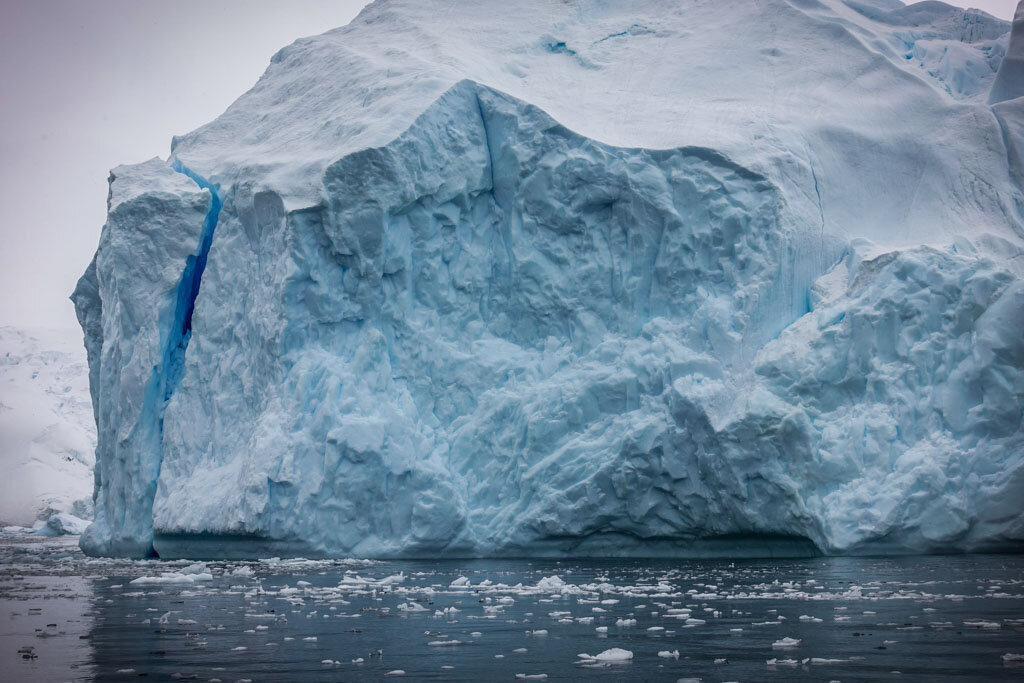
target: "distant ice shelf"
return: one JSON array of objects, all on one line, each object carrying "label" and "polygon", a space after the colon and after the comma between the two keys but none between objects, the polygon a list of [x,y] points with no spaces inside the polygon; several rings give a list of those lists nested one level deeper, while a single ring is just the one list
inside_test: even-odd
[{"label": "distant ice shelf", "polygon": [[85,334],[97,424],[96,520],[81,540],[88,554],[175,557],[330,556],[802,556],[818,553],[916,553],[1024,549],[1024,236],[1021,182],[1024,99],[990,97],[994,84],[1011,82],[1019,26],[941,3],[736,1],[708,3],[475,3],[444,23],[432,2],[373,2],[350,26],[297,42],[276,54],[262,80],[215,121],[173,142],[172,156],[112,171],[108,217],[96,256],[73,296]]}]

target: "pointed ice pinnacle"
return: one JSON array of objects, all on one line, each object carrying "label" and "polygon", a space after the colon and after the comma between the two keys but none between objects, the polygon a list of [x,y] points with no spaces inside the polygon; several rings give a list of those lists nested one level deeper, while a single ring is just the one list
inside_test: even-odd
[{"label": "pointed ice pinnacle", "polygon": [[988,100],[988,104],[994,104],[1019,97],[1024,95],[1024,0],[1021,0],[1018,4],[1013,20],[1009,44],[1005,55],[1001,63]]}]

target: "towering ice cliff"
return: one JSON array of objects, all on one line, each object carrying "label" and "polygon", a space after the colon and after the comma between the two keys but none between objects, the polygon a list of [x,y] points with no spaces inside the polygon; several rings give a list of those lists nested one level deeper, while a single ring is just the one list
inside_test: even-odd
[{"label": "towering ice cliff", "polygon": [[280,50],[261,80],[213,123],[174,141],[171,159],[115,169],[101,246],[73,296],[86,335],[97,424],[96,521],[81,542],[89,553],[142,556],[365,555],[729,555],[1021,549],[1024,538],[1024,216],[1024,98],[1018,100],[1017,25],[934,1],[740,0],[431,3],[383,0],[368,6],[353,24]]}]

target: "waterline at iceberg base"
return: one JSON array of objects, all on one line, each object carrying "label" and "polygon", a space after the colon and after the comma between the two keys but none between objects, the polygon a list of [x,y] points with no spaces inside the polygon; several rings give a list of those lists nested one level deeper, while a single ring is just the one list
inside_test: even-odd
[{"label": "waterline at iceberg base", "polygon": [[[532,12],[481,2],[443,32],[424,2],[373,2],[351,25],[282,49],[257,85],[212,123],[174,142],[171,158],[114,169],[107,220],[96,256],[73,295],[85,336],[97,425],[96,518],[81,545],[91,555],[183,557],[789,556],[1022,550],[1024,542],[1024,234],[1019,177],[1024,98],[987,103],[998,72],[1003,94],[1017,82],[999,64],[1024,37],[990,16],[933,2],[910,18],[845,2],[693,3],[672,9],[652,0],[621,7],[536,1]],[[936,45],[959,58],[932,69]]]}]

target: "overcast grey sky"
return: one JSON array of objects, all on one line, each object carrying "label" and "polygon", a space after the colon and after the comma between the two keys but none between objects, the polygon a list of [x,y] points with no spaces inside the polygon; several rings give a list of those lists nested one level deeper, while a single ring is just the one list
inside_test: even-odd
[{"label": "overcast grey sky", "polygon": [[[171,136],[187,132],[213,119],[257,80],[274,52],[301,36],[316,34],[349,22],[365,3],[359,0],[91,0],[0,0],[0,255],[0,324],[71,327],[76,324],[72,305],[66,300],[94,252],[105,214],[107,173],[114,166],[168,155]],[[976,0],[953,3],[977,8],[1010,19],[1017,0]]]}]

